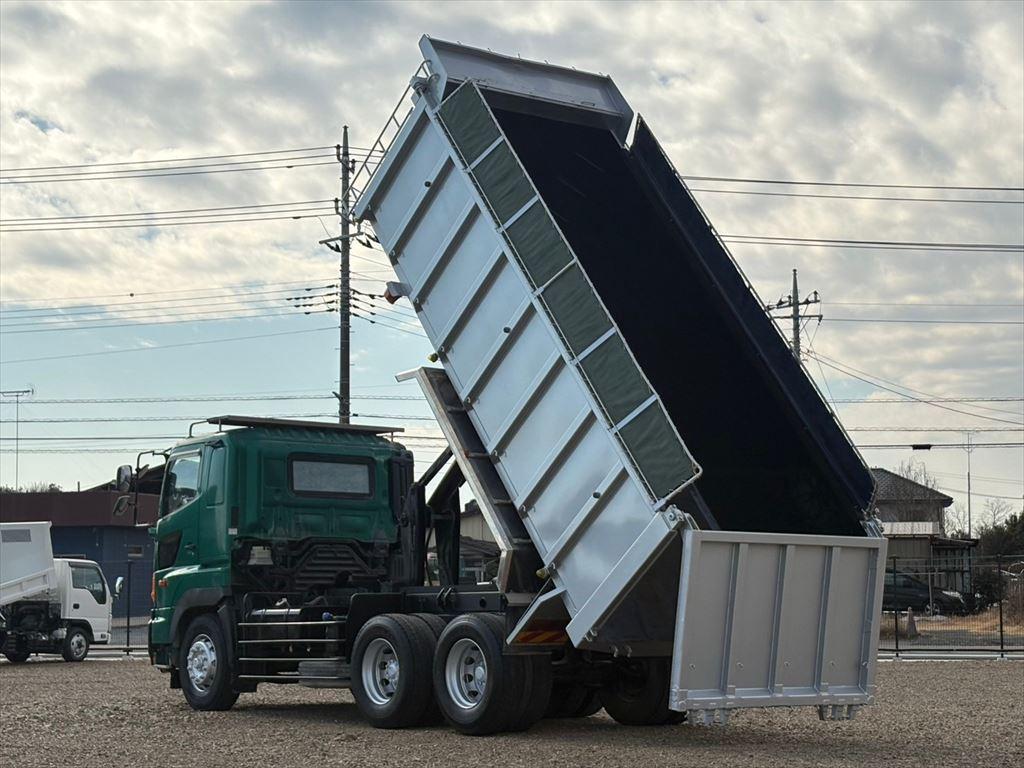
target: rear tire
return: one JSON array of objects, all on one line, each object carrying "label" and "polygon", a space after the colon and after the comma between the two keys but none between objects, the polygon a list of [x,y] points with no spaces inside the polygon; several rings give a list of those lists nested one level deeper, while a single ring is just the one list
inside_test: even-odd
[{"label": "rear tire", "polygon": [[668,707],[671,660],[664,657],[630,659],[616,666],[612,680],[599,694],[601,703],[608,714],[620,724],[636,726],[667,725],[681,723],[685,717],[684,713],[675,712]]},{"label": "rear tire", "polygon": [[375,728],[403,728],[417,725],[431,718],[434,708],[431,668],[436,640],[430,625],[419,617],[397,614],[384,614],[368,621],[358,633],[353,647],[351,691],[361,712]]},{"label": "rear tire", "polygon": [[221,711],[231,709],[240,694],[232,688],[232,662],[231,653],[218,620],[213,614],[202,614],[191,621],[183,636],[178,664],[179,676],[182,691],[188,703],[193,709],[203,711]]},{"label": "rear tire", "polygon": [[546,654],[516,656],[521,663],[525,676],[520,711],[513,718],[507,730],[514,731],[525,731],[543,718],[551,700],[552,690],[552,671],[550,655]]},{"label": "rear tire", "polygon": [[588,717],[598,712],[602,707],[597,690],[580,685],[560,683],[554,686],[552,690],[545,717],[555,719]]},{"label": "rear tire", "polygon": [[487,735],[503,731],[521,723],[526,716],[523,700],[526,672],[522,658],[504,654],[505,627],[502,619],[492,614],[465,614],[452,620],[442,634],[435,653],[433,673],[435,695],[446,720],[453,728],[466,735]]},{"label": "rear tire", "polygon": [[88,635],[81,627],[69,627],[63,642],[61,654],[65,661],[70,662],[79,662],[84,661],[88,654],[90,646]]}]

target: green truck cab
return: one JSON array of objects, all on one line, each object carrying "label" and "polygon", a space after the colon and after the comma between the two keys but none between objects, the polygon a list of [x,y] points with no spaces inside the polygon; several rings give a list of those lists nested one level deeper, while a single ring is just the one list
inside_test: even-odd
[{"label": "green truck cab", "polygon": [[[337,663],[345,646],[344,618],[353,596],[393,589],[407,559],[399,535],[399,522],[412,483],[413,455],[389,436],[401,430],[264,419],[217,417],[215,434],[193,437],[174,446],[167,455],[157,524],[150,530],[156,542],[149,641],[150,661],[171,675],[172,687],[181,686],[183,668],[211,667],[218,640],[227,648],[242,643],[268,655],[231,653],[232,682],[220,705],[239,692],[298,669],[297,644],[277,641],[300,639],[304,649],[333,651],[309,654],[307,660],[329,659]],[[184,686],[192,704],[198,704],[213,689],[212,681]],[[311,615],[320,625],[282,626],[302,613]],[[201,636],[211,649],[204,658],[202,645],[189,655],[190,637]],[[249,627],[243,618],[256,618],[262,623],[254,637],[241,637]],[[196,633],[189,628],[197,622],[208,631]],[[301,628],[311,637],[289,637]],[[336,663],[328,670],[333,675],[344,670]],[[241,661],[259,658],[273,661]]]},{"label": "green truck cab", "polygon": [[[526,608],[526,600],[514,603],[492,583],[467,583],[459,578],[459,489],[466,481],[448,448],[414,481],[412,453],[394,439],[397,428],[230,416],[209,418],[215,432],[187,438],[166,452],[157,523],[150,530],[156,542],[148,643],[149,659],[196,710],[224,710],[261,684],[296,684],[311,687],[350,688],[362,713],[374,726],[396,728],[436,721],[439,706],[456,729],[475,734],[524,729],[541,717],[551,697],[554,674],[549,647],[512,655],[504,643],[509,629]],[[430,548],[437,553],[437,578],[428,577],[427,561]],[[489,673],[516,691],[511,695],[495,682],[484,686]],[[531,572],[529,587],[535,592],[542,584]],[[425,486],[438,480],[428,500]],[[441,680],[452,666],[449,684]]]}]

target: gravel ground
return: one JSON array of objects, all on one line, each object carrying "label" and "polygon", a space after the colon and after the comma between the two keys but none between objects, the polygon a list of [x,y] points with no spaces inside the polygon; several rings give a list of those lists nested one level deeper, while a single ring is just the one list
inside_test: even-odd
[{"label": "gravel ground", "polygon": [[439,765],[448,766],[625,766],[647,768],[674,765],[723,766],[971,766],[975,768],[1024,765],[1024,663],[1015,661],[899,661],[879,664],[879,702],[848,723],[821,723],[813,710],[753,710],[735,714],[727,728],[626,728],[601,714],[579,721],[543,721],[528,733],[484,738],[462,737],[443,727],[381,732],[364,725],[348,692],[265,685],[257,694],[243,695],[233,711],[222,713],[191,712],[179,692],[167,689],[167,679],[139,659],[94,660],[69,665],[58,660],[35,660],[17,667],[0,661],[0,765],[15,767],[66,765],[219,766],[241,765],[274,767]]}]

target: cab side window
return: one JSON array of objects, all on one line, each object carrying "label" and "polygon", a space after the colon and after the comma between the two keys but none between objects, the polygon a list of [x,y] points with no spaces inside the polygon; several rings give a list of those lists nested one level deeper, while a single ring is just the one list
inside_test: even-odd
[{"label": "cab side window", "polygon": [[161,516],[169,514],[191,502],[197,497],[199,484],[200,456],[196,453],[173,458],[167,468],[165,475],[162,503]]},{"label": "cab side window", "polygon": [[100,570],[94,566],[71,564],[72,588],[85,589],[92,594],[98,604],[106,604],[106,589]]}]

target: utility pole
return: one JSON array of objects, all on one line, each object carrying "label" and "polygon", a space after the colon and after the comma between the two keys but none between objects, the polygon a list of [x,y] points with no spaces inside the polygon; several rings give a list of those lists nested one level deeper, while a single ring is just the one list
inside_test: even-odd
[{"label": "utility pole", "polygon": [[780,299],[774,304],[767,305],[766,309],[771,317],[778,317],[770,314],[777,310],[789,309],[792,323],[792,352],[797,361],[801,361],[801,320],[815,318],[822,321],[822,314],[801,314],[801,308],[820,303],[818,292],[814,291],[811,296],[803,300],[799,299],[799,291],[797,269],[792,269],[792,291],[790,295]]},{"label": "utility pole", "polygon": [[792,332],[793,336],[792,347],[793,353],[798,362],[801,358],[800,337],[800,315],[799,292],[797,273],[797,269],[793,268],[792,273]]},{"label": "utility pole", "polygon": [[343,139],[338,158],[341,164],[341,201],[339,214],[341,220],[339,294],[339,389],[336,394],[339,401],[339,424],[349,424],[351,412],[350,381],[350,252],[351,248],[350,235],[350,183],[352,164],[349,152],[348,127],[346,124],[343,128]]},{"label": "utility pole", "polygon": [[15,479],[14,486],[16,492],[19,488],[19,461],[20,457],[19,450],[20,424],[20,398],[34,395],[34,388],[30,388],[21,390],[10,390],[0,391],[0,397],[13,397],[15,401]]},{"label": "utility pole", "polygon": [[968,524],[968,540],[972,535],[971,477],[971,454],[974,449],[972,443],[973,437],[973,433],[969,431],[965,433],[966,437],[966,445],[965,449],[967,454],[967,502]]}]

